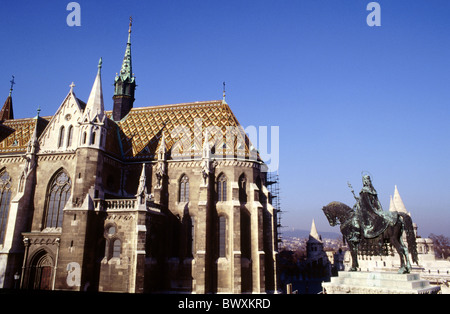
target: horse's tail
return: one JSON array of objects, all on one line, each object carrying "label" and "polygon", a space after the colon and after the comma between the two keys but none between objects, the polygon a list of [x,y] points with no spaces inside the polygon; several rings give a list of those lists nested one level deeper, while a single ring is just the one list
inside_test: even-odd
[{"label": "horse's tail", "polygon": [[408,247],[408,250],[412,257],[412,261],[417,264],[419,264],[418,257],[417,249],[415,231],[414,233],[413,223],[411,218],[408,214],[404,213],[399,213],[399,214],[403,219],[404,229],[405,229]]}]

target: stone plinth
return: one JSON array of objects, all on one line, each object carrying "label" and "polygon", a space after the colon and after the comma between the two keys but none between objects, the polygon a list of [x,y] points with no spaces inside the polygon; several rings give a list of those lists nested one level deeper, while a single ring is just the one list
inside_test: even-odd
[{"label": "stone plinth", "polygon": [[407,274],[400,274],[388,272],[353,272],[343,271],[338,273],[338,277],[331,277],[331,281],[322,283],[322,287],[324,288],[324,293],[331,294],[435,294],[440,292],[440,286],[431,286],[427,280],[420,279],[420,275],[415,273]]}]

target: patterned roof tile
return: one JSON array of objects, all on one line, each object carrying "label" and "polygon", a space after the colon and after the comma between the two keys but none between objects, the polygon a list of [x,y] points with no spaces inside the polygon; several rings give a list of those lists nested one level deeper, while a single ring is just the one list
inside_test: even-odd
[{"label": "patterned roof tile", "polygon": [[[220,100],[215,101],[208,101],[149,107],[133,108],[127,116],[116,124],[120,129],[124,158],[129,159],[137,157],[154,159],[155,153],[159,147],[161,135],[165,132],[167,150],[174,149],[173,153],[188,155],[202,155],[203,134],[207,127],[211,137],[210,141],[214,142],[218,149],[223,149],[223,143],[231,144],[229,138],[227,142],[227,132],[230,132],[230,127],[234,129],[235,140],[233,142],[234,150],[228,149],[228,152],[236,151],[239,143],[245,148],[245,155],[248,156],[248,139],[243,131],[241,126],[231,111],[228,105]],[[111,111],[106,114],[111,115]]]}]

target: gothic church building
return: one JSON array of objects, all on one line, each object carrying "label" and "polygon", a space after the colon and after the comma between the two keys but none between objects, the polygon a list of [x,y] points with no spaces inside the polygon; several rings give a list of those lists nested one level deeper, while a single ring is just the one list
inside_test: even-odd
[{"label": "gothic church building", "polygon": [[265,167],[224,98],[220,100],[134,108],[136,82],[132,71],[131,52],[131,22],[121,72],[116,76],[112,111],[105,111],[102,84],[100,60],[90,95],[86,102],[77,98],[73,85],[53,116],[14,119],[11,91],[0,113],[0,288],[141,293],[164,292],[217,293],[270,293],[278,290],[276,266],[277,252],[277,214],[271,204]]}]

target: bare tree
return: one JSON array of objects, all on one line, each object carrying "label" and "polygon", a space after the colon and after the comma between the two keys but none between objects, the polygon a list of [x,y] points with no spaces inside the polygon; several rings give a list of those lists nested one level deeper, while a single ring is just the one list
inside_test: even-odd
[{"label": "bare tree", "polygon": [[435,256],[439,258],[446,259],[450,256],[450,238],[446,237],[443,235],[436,235],[432,233],[428,237],[433,240],[434,246]]}]

